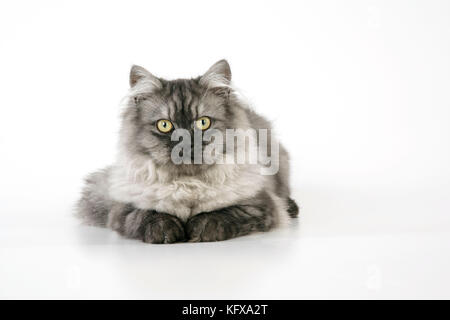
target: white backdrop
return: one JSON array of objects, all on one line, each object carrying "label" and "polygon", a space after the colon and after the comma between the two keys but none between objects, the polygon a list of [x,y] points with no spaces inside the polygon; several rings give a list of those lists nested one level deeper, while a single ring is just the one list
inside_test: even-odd
[{"label": "white backdrop", "polygon": [[[0,12],[0,298],[106,298],[449,298],[450,164],[450,3],[441,1],[124,1],[1,1]],[[280,138],[291,152],[293,196],[301,206],[301,218],[291,228],[267,234],[255,235],[222,243],[151,246],[124,239],[107,230],[79,226],[70,216],[86,173],[109,164],[114,159],[119,123],[119,103],[127,90],[130,65],[140,64],[156,75],[167,78],[196,77],[222,57],[231,64],[234,82],[263,114],[274,121]]]}]

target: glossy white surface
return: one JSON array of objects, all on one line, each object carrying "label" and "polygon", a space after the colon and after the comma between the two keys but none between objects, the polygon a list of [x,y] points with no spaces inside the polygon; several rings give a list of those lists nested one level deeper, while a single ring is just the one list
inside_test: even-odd
[{"label": "glossy white surface", "polygon": [[[264,234],[257,234],[224,242],[212,243],[164,245],[149,245],[137,241],[124,239],[107,229],[80,226],[72,219],[51,219],[18,221],[0,227],[0,298],[175,298],[179,299],[200,298],[204,299],[227,298],[257,299],[342,298],[449,298],[450,277],[448,271],[450,267],[448,220],[438,225],[417,225],[423,212],[405,207],[410,213],[411,221],[396,221],[392,218],[403,204],[391,200],[384,203],[384,211],[378,219],[359,217],[362,212],[376,212],[371,204],[376,202],[377,194],[371,199],[352,200],[353,192],[348,194],[349,201],[341,194],[338,208],[331,194],[314,192],[303,196],[303,216],[288,228]],[[433,212],[449,209],[434,207]],[[313,198],[322,193],[322,198]]]},{"label": "glossy white surface", "polygon": [[[2,1],[0,10],[0,298],[251,298],[450,298],[450,94],[450,3],[445,1],[230,1],[224,2],[200,1],[126,1]],[[122,238],[110,230],[81,226],[70,215],[86,173],[112,163],[117,139],[119,103],[127,91],[129,66],[139,63],[158,76],[170,78],[197,76],[222,57],[229,60],[235,81],[262,114],[275,121],[275,127],[292,156],[292,184],[294,197],[301,206],[301,218],[287,229],[217,243],[152,245]]]}]

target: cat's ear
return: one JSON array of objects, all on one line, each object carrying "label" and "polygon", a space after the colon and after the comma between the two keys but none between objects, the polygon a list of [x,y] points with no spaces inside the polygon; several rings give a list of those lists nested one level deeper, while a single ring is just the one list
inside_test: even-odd
[{"label": "cat's ear", "polygon": [[231,70],[229,65],[226,60],[221,60],[212,65],[208,70],[200,79],[200,83],[208,87],[208,88],[212,88],[229,87],[231,80]]},{"label": "cat's ear", "polygon": [[133,65],[130,71],[130,75],[129,79],[130,87],[133,88],[136,84],[140,82],[144,82],[149,85],[153,85],[155,87],[161,87],[161,83],[160,80],[144,68],[140,66],[134,65]]}]

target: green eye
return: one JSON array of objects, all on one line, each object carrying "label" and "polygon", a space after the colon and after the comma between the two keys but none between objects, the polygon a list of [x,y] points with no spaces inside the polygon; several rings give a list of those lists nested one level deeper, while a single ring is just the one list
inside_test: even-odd
[{"label": "green eye", "polygon": [[209,117],[208,117],[205,116],[198,119],[197,119],[195,123],[197,128],[201,130],[205,130],[209,128],[211,124],[211,121]]},{"label": "green eye", "polygon": [[161,119],[163,120],[159,120],[156,125],[158,130],[163,133],[166,133],[171,131],[173,127],[173,125],[170,120]]}]

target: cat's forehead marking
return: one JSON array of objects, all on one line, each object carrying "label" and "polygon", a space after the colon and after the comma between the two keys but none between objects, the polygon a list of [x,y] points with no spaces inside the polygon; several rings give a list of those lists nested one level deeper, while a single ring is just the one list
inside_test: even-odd
[{"label": "cat's forehead marking", "polygon": [[167,106],[167,108],[169,116],[170,119],[173,120],[175,119],[176,110],[175,103],[171,100],[169,100]]},{"label": "cat's forehead marking", "polygon": [[205,116],[218,119],[226,119],[226,109],[223,100],[215,95],[210,93],[204,88],[194,79],[189,80],[185,79],[177,79],[179,80],[165,81],[163,87],[155,97],[152,102],[154,110],[153,119],[162,118],[171,120],[177,128],[191,128],[194,121],[200,117]]},{"label": "cat's forehead marking", "polygon": [[168,103],[167,104],[168,111],[171,119],[180,125],[185,127],[191,125],[193,120],[197,118],[198,114],[197,110],[200,99],[200,93],[194,80],[183,80],[175,80],[166,82],[163,94]]}]

